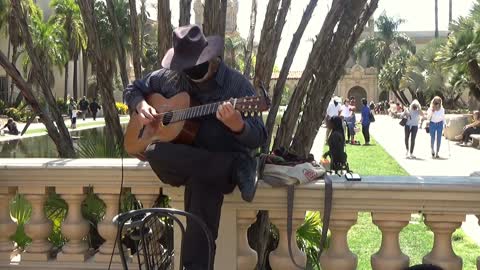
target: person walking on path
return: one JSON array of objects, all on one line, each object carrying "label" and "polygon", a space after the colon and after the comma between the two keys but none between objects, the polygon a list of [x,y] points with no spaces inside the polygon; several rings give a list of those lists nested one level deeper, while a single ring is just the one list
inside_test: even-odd
[{"label": "person walking on path", "polygon": [[84,121],[89,108],[89,103],[85,96],[83,96],[83,97],[79,102],[79,108],[81,112],[83,120]]},{"label": "person walking on path", "polygon": [[[404,113],[400,116],[407,119],[407,121],[404,128],[405,136],[406,158],[410,158],[414,159],[416,158],[413,154],[417,132],[419,127],[419,121],[424,115],[419,102],[415,99],[413,100],[408,109],[406,109]],[[410,144],[408,143],[410,138]]]},{"label": "person walking on path", "polygon": [[466,145],[469,143],[469,139],[470,135],[475,134],[480,134],[480,111],[475,111],[473,115],[474,121],[474,122],[465,126],[461,135],[457,135],[454,139],[461,140],[460,145]]},{"label": "person walking on path", "polygon": [[[432,100],[429,108],[427,112],[428,126],[431,139],[431,152],[432,158],[439,158],[439,152],[441,144],[441,138],[444,126],[445,120],[445,111],[442,105],[442,100],[440,96],[435,96]],[[434,147],[436,140],[436,148]]]},{"label": "person walking on path", "polygon": [[93,120],[96,121],[96,116],[99,109],[101,109],[101,106],[96,102],[96,98],[94,98],[92,102],[89,105],[89,109],[92,114]]},{"label": "person walking on path", "polygon": [[71,121],[73,117],[73,111],[77,109],[77,105],[74,99],[72,98],[74,97],[71,97],[68,104],[68,107],[69,117]]},{"label": "person walking on path", "polygon": [[362,101],[363,106],[361,112],[361,117],[360,122],[362,126],[362,133],[364,137],[365,141],[364,145],[370,145],[370,134],[369,130],[371,121],[370,120],[370,116],[371,110],[369,107],[365,98],[363,98]]}]

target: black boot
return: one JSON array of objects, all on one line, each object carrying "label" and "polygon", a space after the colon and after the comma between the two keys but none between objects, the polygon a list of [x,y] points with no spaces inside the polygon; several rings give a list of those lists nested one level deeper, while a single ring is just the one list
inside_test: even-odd
[{"label": "black boot", "polygon": [[256,171],[257,164],[256,159],[248,155],[243,153],[239,153],[237,157],[234,162],[235,162],[233,170],[233,179],[237,184],[241,192],[242,199],[250,203],[254,198],[258,182]]}]

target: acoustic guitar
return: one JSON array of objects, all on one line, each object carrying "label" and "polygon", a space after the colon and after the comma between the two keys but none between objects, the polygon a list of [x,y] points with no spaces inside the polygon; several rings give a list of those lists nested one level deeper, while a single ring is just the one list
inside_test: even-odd
[{"label": "acoustic guitar", "polygon": [[[127,153],[142,160],[145,160],[143,153],[149,144],[156,142],[169,142],[185,144],[192,144],[201,123],[193,119],[208,115],[215,114],[219,105],[225,101],[196,106],[188,93],[181,92],[176,95],[168,99],[160,94],[156,93],[150,95],[144,100],[155,109],[159,115],[156,120],[145,126],[141,123],[137,112],[132,112],[124,137],[124,146]],[[269,100],[265,97],[250,96],[239,98],[233,98],[227,101],[233,105],[236,110],[241,112],[245,116],[257,115],[259,113],[269,109]]]}]

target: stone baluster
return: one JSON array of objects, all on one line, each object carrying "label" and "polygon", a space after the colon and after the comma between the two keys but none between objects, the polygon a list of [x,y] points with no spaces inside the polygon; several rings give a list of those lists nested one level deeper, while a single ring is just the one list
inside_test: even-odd
[{"label": "stone baluster", "polygon": [[256,216],[256,211],[252,210],[237,210],[237,269],[241,270],[244,269],[254,269],[257,263],[257,255],[256,251],[249,246],[247,233],[248,229],[253,222],[255,222]]},{"label": "stone baluster", "polygon": [[371,260],[372,270],[378,270],[387,269],[398,270],[403,269],[409,266],[409,257],[402,253],[399,243],[399,234],[403,227],[407,225],[410,219],[410,213],[399,213],[395,214],[391,213],[372,213],[373,223],[378,226],[382,233],[382,241],[380,249],[376,254],[372,255]]},{"label": "stone baluster", "polygon": [[30,187],[19,187],[19,194],[25,194],[25,198],[31,203],[32,209],[31,219],[24,226],[26,235],[28,235],[32,240],[31,244],[27,246],[26,251],[22,256],[22,261],[47,261],[49,258],[49,253],[53,245],[47,240],[52,231],[52,222],[46,218],[44,210],[44,205],[47,198],[47,189],[43,187],[28,186]]},{"label": "stone baluster", "polygon": [[[167,186],[162,188],[164,193],[170,198],[170,206],[175,209],[184,210],[184,187],[176,188],[178,187],[171,187]],[[180,262],[180,255],[182,251],[182,240],[183,236],[179,226],[175,223],[173,228],[174,230],[174,269],[178,269]],[[186,219],[180,216],[179,218],[181,222],[186,225]],[[217,245],[217,251],[218,247]],[[218,257],[218,251],[217,252]]]},{"label": "stone baluster", "polygon": [[425,218],[425,224],[431,229],[434,234],[434,241],[432,251],[423,258],[423,263],[434,264],[446,269],[453,270],[462,270],[462,259],[455,254],[452,248],[452,244],[451,237],[456,228],[460,227],[465,218],[465,215],[445,214],[427,214]]},{"label": "stone baluster", "polygon": [[[279,231],[279,243],[277,249],[271,252],[269,256],[269,260],[271,267],[275,270],[279,270],[296,269],[296,267],[293,263],[290,257],[288,249],[287,220],[287,211],[281,211],[278,210],[274,211],[269,212],[271,222],[276,225]],[[305,211],[293,211],[292,224],[293,232],[291,237],[292,249],[292,253],[296,263],[302,266],[306,266],[306,255],[298,248],[296,240],[296,231],[299,226],[304,223],[305,215]]]},{"label": "stone baluster", "polygon": [[[100,247],[98,252],[94,258],[96,262],[100,262],[109,263],[114,247],[117,234],[117,225],[112,222],[112,220],[118,213],[118,206],[119,194],[112,194],[112,187],[109,188],[94,188],[95,193],[97,193],[100,199],[104,202],[106,206],[106,210],[104,218],[101,222],[98,223],[98,231],[100,235],[105,241]],[[120,261],[118,246],[119,243],[116,243],[113,259],[113,262],[119,263]]]},{"label": "stone baluster", "polygon": [[9,260],[12,252],[14,248],[14,243],[8,238],[15,233],[16,229],[16,225],[13,221],[10,216],[10,211],[9,204],[12,197],[12,193],[9,193],[8,188],[0,188],[0,231],[2,232],[0,235],[0,261],[5,261]]},{"label": "stone baluster", "polygon": [[89,230],[89,224],[83,217],[81,211],[81,202],[85,199],[85,195],[83,187],[73,188],[63,188],[57,187],[56,191],[68,203],[68,213],[66,218],[61,225],[62,234],[67,238],[68,242],[62,247],[62,251],[57,256],[57,260],[61,262],[84,262],[87,258],[88,245],[84,239],[88,234]]},{"label": "stone baluster", "polygon": [[329,228],[330,226],[331,235],[330,246],[321,256],[320,260],[321,268],[325,270],[354,270],[357,266],[357,256],[351,252],[348,246],[347,237],[348,232],[351,226],[355,224],[357,219],[357,212],[337,211],[331,213]]}]

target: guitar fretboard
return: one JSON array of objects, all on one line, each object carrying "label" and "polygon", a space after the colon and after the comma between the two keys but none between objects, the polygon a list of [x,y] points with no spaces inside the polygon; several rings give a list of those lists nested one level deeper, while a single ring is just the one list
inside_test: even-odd
[{"label": "guitar fretboard", "polygon": [[216,113],[218,106],[222,104],[223,102],[224,101],[220,102],[219,102],[202,105],[179,110],[177,110],[165,113],[164,117],[164,121],[167,120],[166,122],[175,122],[187,120],[209,115]]}]

